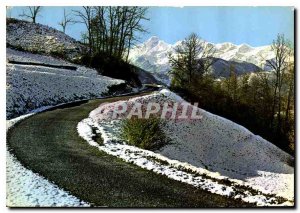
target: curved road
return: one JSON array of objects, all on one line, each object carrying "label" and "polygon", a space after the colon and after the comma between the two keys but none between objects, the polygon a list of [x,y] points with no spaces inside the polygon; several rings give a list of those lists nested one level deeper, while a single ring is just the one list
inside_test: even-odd
[{"label": "curved road", "polygon": [[79,121],[87,117],[90,111],[98,106],[102,102],[116,101],[122,99],[127,99],[132,96],[114,98],[93,100],[74,104],[65,105],[30,117],[18,123],[8,132],[7,139],[7,144],[11,151],[24,166],[31,170],[40,174],[77,197],[92,204],[94,206],[123,207],[223,207],[227,206],[238,207],[251,205],[242,202],[206,192],[168,178],[140,168],[134,165],[126,163],[119,159],[102,152],[91,146],[81,138],[78,135],[76,127]]}]

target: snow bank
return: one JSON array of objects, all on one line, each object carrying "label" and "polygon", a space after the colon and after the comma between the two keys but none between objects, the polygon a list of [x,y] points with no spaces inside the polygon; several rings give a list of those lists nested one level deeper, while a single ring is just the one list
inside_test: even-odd
[{"label": "snow bank", "polygon": [[124,81],[98,75],[96,70],[73,64],[49,56],[45,56],[22,52],[7,48],[7,59],[10,60],[25,62],[36,62],[48,64],[63,65],[70,65],[78,67],[76,71],[72,70],[53,68],[41,66],[25,65],[21,65],[6,63],[6,106],[7,118],[12,118],[43,106],[52,105],[83,99],[88,99],[101,96],[102,93],[107,92],[109,86],[117,84],[123,83]]},{"label": "snow bank", "polygon": [[[31,171],[22,166],[20,162],[8,151],[6,151],[6,205],[10,207],[88,207],[89,204],[79,199],[50,182],[46,179],[38,174]],[[7,130],[15,124],[21,120],[36,113],[44,110],[50,107],[43,107],[45,108],[38,109],[31,113],[11,120],[7,121],[6,125]]]},{"label": "snow bank", "polygon": [[[119,139],[120,120],[106,120],[104,114],[109,114],[113,108],[114,103],[109,103],[104,106],[107,110],[102,110],[104,105],[90,113],[89,117],[78,124],[78,130],[81,137],[88,141],[90,145],[97,146],[99,149],[142,167],[167,176],[173,179],[187,183],[211,192],[262,205],[293,205],[294,195],[294,168],[289,165],[289,162],[293,161],[292,157],[264,139],[255,135],[243,127],[221,117],[212,114],[201,109],[199,109],[202,119],[193,121],[173,121],[169,120],[164,130],[168,136],[172,138],[172,143],[165,146],[156,152],[152,152],[128,145]],[[127,103],[144,102],[156,102],[161,103],[167,101],[183,101],[180,97],[173,93],[167,90],[162,90],[161,92],[128,100]],[[97,128],[104,140],[104,145],[99,145],[92,140],[93,133],[90,128]]]}]

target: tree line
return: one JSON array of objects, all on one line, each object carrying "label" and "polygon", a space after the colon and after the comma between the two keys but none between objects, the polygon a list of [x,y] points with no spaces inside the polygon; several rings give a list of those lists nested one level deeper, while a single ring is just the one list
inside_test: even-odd
[{"label": "tree line", "polygon": [[294,93],[294,70],[293,49],[290,42],[282,35],[278,35],[271,45],[271,50],[274,54],[274,58],[270,60],[265,60],[265,66],[271,68],[272,71],[263,71],[250,73],[238,76],[235,67],[231,65],[229,71],[229,78],[216,79],[210,75],[210,67],[218,60],[213,60],[215,51],[211,45],[200,39],[197,35],[193,33],[184,40],[176,49],[174,54],[169,56],[169,61],[171,65],[170,75],[172,75],[171,88],[179,93],[190,101],[199,102],[199,106],[203,108],[219,115],[230,119],[246,127],[255,133],[260,135],[286,151],[293,154],[294,148],[294,134],[295,130],[294,119],[294,104],[295,100]]}]

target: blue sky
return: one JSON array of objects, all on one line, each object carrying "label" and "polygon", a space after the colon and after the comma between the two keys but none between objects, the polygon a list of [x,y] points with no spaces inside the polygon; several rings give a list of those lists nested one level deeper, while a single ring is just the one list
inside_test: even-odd
[{"label": "blue sky", "polygon": [[[252,46],[260,46],[270,44],[278,33],[284,33],[287,39],[294,41],[294,14],[291,7],[185,7],[181,8],[173,7],[150,7],[146,15],[151,21],[145,21],[143,24],[150,33],[140,35],[141,41],[142,42],[155,35],[168,43],[174,43],[179,40],[182,40],[192,32],[194,32],[207,41],[215,43],[230,42],[237,44],[247,43]],[[61,29],[58,23],[62,18],[63,14],[63,7],[44,7],[40,17],[36,21],[58,29]],[[80,24],[75,24],[66,29],[66,33],[76,39],[80,39],[81,32],[85,31],[84,25]],[[12,17],[19,18],[19,14],[21,14],[24,7],[13,7],[10,12]],[[64,7],[70,12],[74,9],[80,9],[80,7]]]}]

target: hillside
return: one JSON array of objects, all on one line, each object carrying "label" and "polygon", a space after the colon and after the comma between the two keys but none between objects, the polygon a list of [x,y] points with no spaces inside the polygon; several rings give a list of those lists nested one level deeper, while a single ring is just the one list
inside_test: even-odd
[{"label": "hillside", "polygon": [[85,49],[85,47],[74,39],[62,32],[50,27],[36,23],[33,23],[21,20],[13,19],[8,18],[6,26],[6,40],[7,46],[11,47],[16,49],[23,50],[35,53],[41,53],[65,58],[69,60],[72,60],[80,55]]},{"label": "hillside", "polygon": [[[7,18],[6,29],[6,39],[7,47],[17,50],[26,51],[31,53],[42,54],[52,56],[56,58],[64,59],[71,62],[81,63],[82,55],[86,53],[88,49],[84,45],[62,32],[53,28],[37,23],[33,23],[17,19]],[[133,86],[139,86],[142,84],[160,84],[160,82],[155,79],[152,74],[142,69],[137,67],[131,66],[130,68],[136,73],[137,77],[133,76],[129,73],[124,75],[121,73],[126,71],[124,70],[115,70],[113,74],[111,72],[104,72],[98,69],[97,71],[103,75],[114,78],[122,79],[127,81]],[[131,77],[131,79],[126,79]]]},{"label": "hillside", "polygon": [[[110,86],[123,83],[124,81],[111,78],[99,75],[96,70],[77,65],[49,56],[38,55],[26,52],[23,52],[7,48],[6,53],[7,57],[6,70],[6,115],[8,119],[18,116],[40,107],[59,104],[73,101],[98,97],[107,92]],[[77,68],[73,70],[62,68],[54,68],[46,65],[68,66]],[[39,65],[25,65],[31,62],[35,63]],[[15,62],[23,62],[26,64],[15,64]]]},{"label": "hillside", "polygon": [[[164,119],[167,123],[163,130],[171,139],[171,142],[155,152],[128,145],[119,135],[123,121],[130,111],[118,115],[118,119],[111,119],[115,107],[126,104],[131,108],[137,103],[141,104],[143,110],[150,103],[185,103],[183,99],[166,89],[156,93],[131,99],[127,101],[120,101],[102,105],[91,112],[88,118],[80,122],[77,127],[80,135],[92,146],[96,147],[100,150],[121,158],[126,161],[155,172],[208,191],[259,205],[290,205],[289,201],[293,202],[294,198],[293,188],[294,170],[292,163],[294,158],[259,136],[254,134],[245,128],[231,121],[198,108],[196,113],[202,117],[196,120],[180,119],[180,109],[175,119]],[[93,139],[96,135],[92,132],[96,127],[104,140],[103,144],[99,144]],[[191,111],[192,105],[188,104],[188,111]],[[161,110],[156,114],[160,116]]]},{"label": "hillside", "polygon": [[210,74],[216,78],[225,77],[225,78],[230,76],[230,70],[233,66],[236,75],[240,75],[248,73],[257,72],[261,71],[261,69],[257,66],[251,63],[245,62],[229,61],[219,58],[213,58],[214,63],[212,65],[208,70]]},{"label": "hillside", "polygon": [[[160,84],[150,73],[132,65],[122,63],[129,69],[131,69],[135,76],[131,77],[125,73],[122,69],[111,70],[109,65],[106,73],[99,69],[95,69],[78,64],[78,60],[86,52],[86,47],[79,42],[62,32],[50,27],[41,24],[8,18],[6,25],[7,60],[6,64],[7,82],[6,88],[7,92],[7,118],[12,118],[43,106],[54,105],[67,102],[98,97],[108,92],[110,86],[114,85],[123,84],[120,88],[114,87],[118,90],[122,89],[126,92],[131,91],[133,87],[142,87],[143,84]],[[71,63],[75,60],[77,64]],[[130,84],[131,86],[125,85],[124,83]],[[119,80],[124,76],[123,80]]]},{"label": "hillside", "polygon": [[8,18],[6,25],[6,41],[7,45],[6,52],[6,117],[10,119],[41,107],[55,105],[73,101],[98,97],[109,91],[109,87],[124,83],[124,81],[103,76],[96,70],[70,62],[80,56],[85,51],[85,47],[74,39],[62,32],[50,27],[43,25],[15,19]]}]

